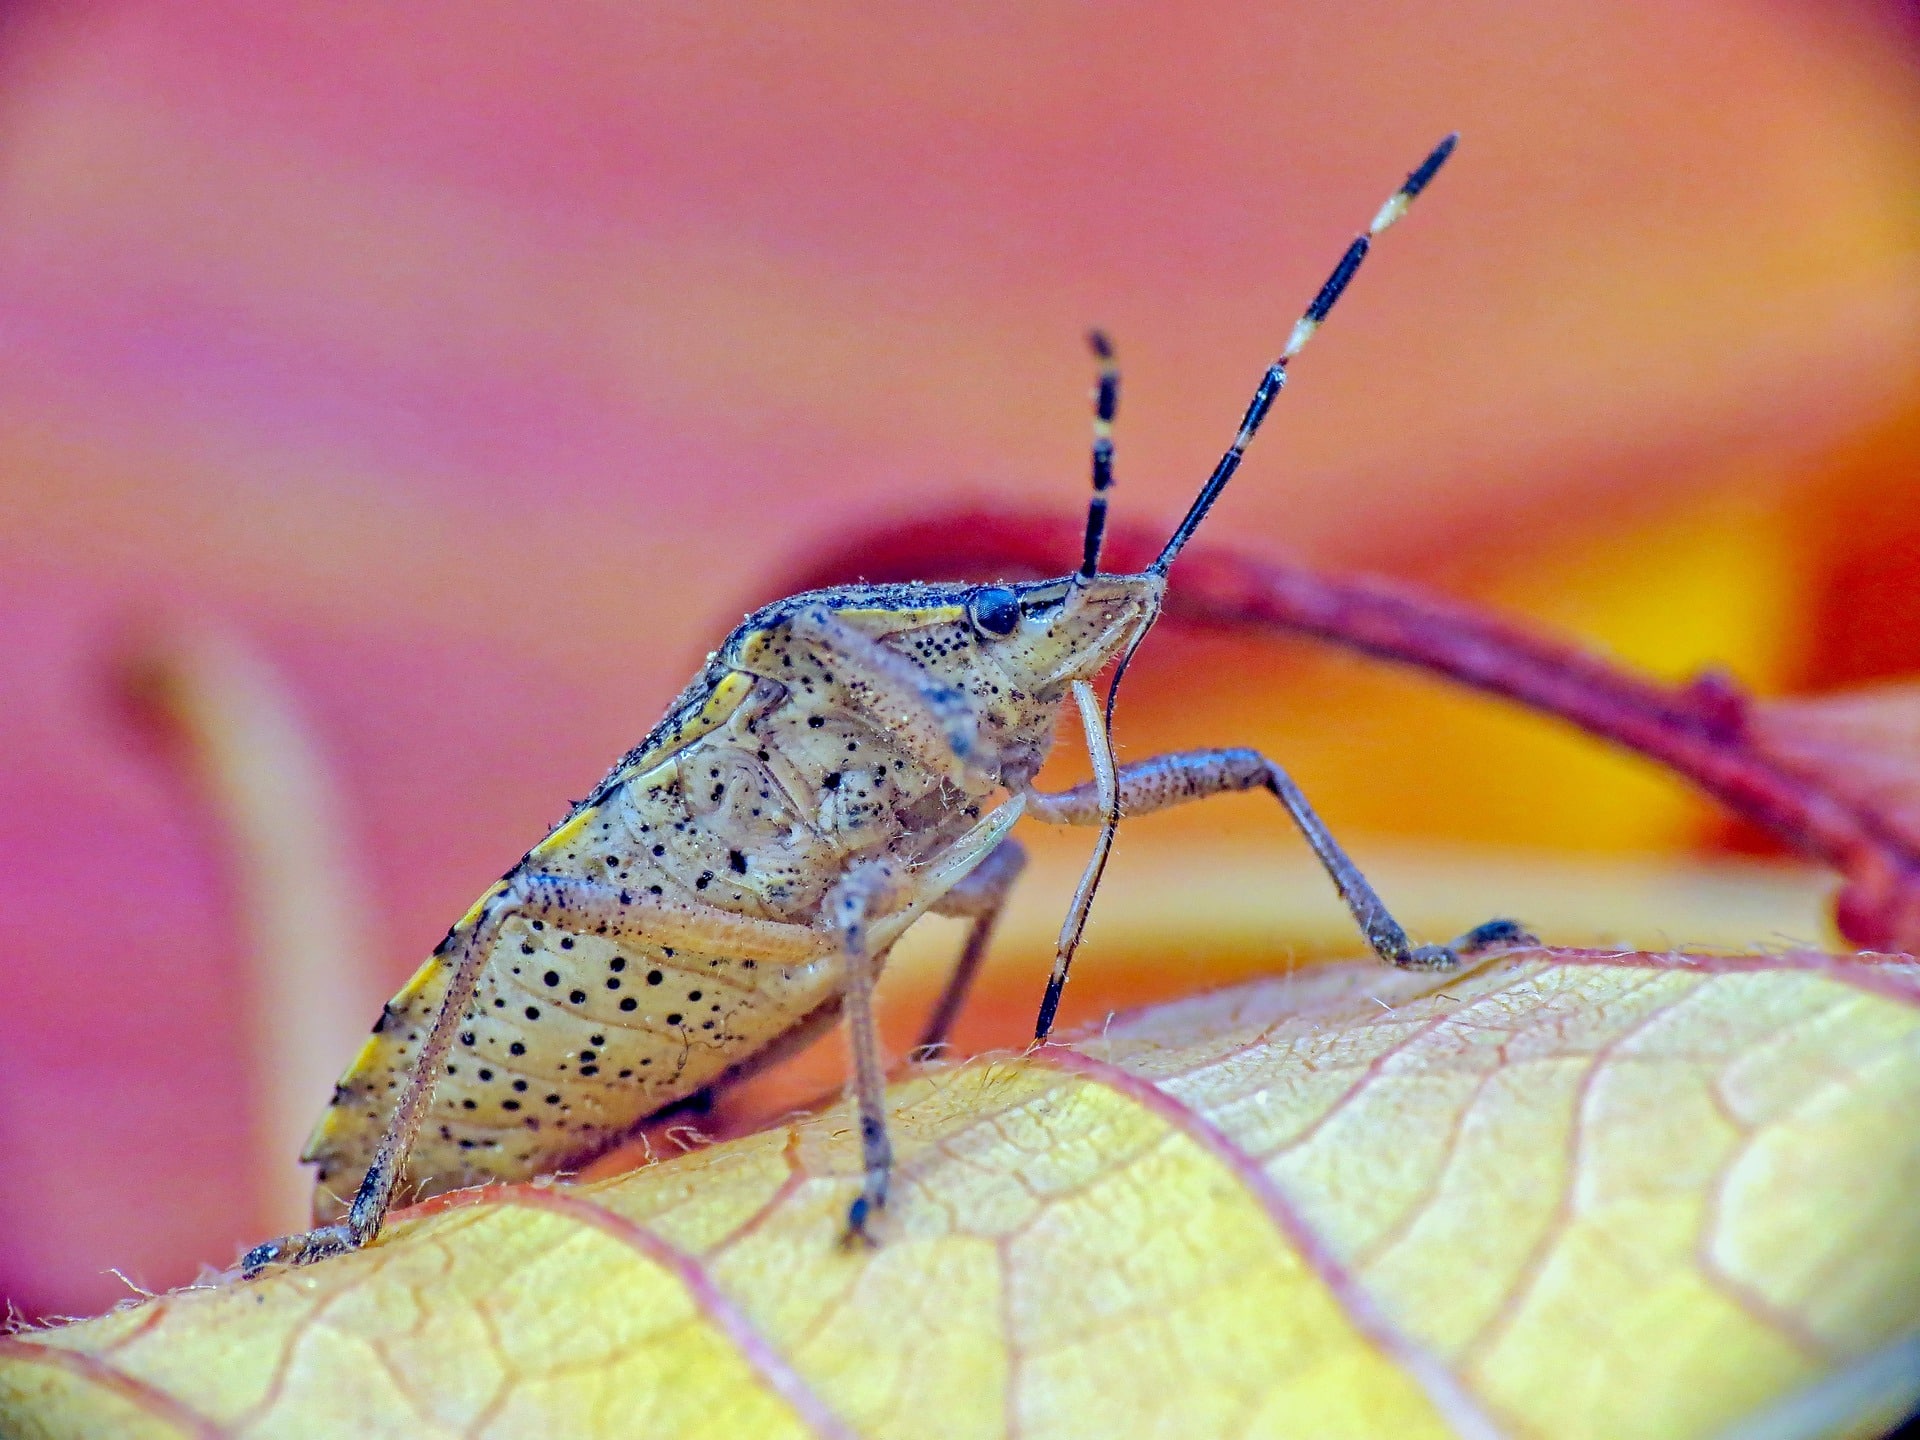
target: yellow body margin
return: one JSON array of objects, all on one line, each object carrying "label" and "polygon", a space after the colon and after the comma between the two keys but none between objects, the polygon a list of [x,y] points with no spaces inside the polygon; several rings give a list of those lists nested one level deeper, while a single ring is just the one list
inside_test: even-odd
[{"label": "yellow body margin", "polygon": [[[610,784],[623,783],[675,757],[681,750],[725,724],[742,705],[757,683],[757,677],[735,669],[719,681],[697,711],[672,727],[659,743],[637,757],[614,777]],[[570,820],[531,853],[537,855],[574,831]]]},{"label": "yellow body margin", "polygon": [[[728,722],[753,690],[756,677],[734,670],[723,677],[700,707],[615,777],[615,783],[624,782],[673,758],[681,750]],[[421,964],[389,1005],[390,1010],[412,1011],[424,1001],[426,1011],[437,1009],[439,991],[444,988],[448,976],[436,956]],[[360,1077],[382,1067],[383,1054],[398,1042],[393,1033],[371,1033],[340,1078],[340,1086],[349,1087]],[[599,806],[587,806],[574,813],[529,853],[527,859],[535,861],[567,846],[599,815]],[[352,1117],[339,1104],[329,1104],[309,1136],[301,1158],[310,1162],[331,1149],[341,1127]],[[506,888],[504,879],[488,887],[454,926],[455,935],[476,925],[486,905]]]}]

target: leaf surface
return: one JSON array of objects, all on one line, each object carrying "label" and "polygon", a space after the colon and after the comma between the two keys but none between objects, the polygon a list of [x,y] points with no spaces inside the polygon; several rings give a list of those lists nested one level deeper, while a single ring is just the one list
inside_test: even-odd
[{"label": "leaf surface", "polygon": [[849,1252],[838,1239],[859,1163],[844,1108],[599,1182],[470,1191],[409,1211],[372,1250],[295,1272],[180,1292],[65,1328],[0,1341],[0,1429],[11,1435],[793,1435],[866,1436],[1429,1435],[1714,1435],[1920,1330],[1920,1133],[1909,1117],[1920,1082],[1920,965],[1801,954],[1743,959],[1536,950],[1440,978],[1339,963],[1139,1012],[1057,1047],[916,1074],[893,1089],[900,1178],[882,1247]]}]

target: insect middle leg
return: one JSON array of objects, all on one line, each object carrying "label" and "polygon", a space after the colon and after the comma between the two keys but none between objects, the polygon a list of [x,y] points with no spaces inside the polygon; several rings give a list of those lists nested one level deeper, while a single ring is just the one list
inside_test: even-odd
[{"label": "insect middle leg", "polygon": [[915,1049],[922,1056],[944,1045],[972,986],[987,951],[992,932],[1027,861],[1025,849],[1010,838],[1002,841],[972,872],[932,907],[934,913],[971,919],[964,947],[925,1023]]},{"label": "insect middle leg", "polygon": [[648,940],[775,962],[815,960],[829,947],[810,928],[747,917],[691,902],[668,902],[631,894],[614,884],[569,876],[520,871],[509,876],[472,922],[456,928],[435,954],[438,962],[453,968],[440,1007],[415,1056],[391,1118],[343,1220],[302,1234],[269,1241],[249,1251],[240,1266],[249,1275],[275,1263],[302,1264],[362,1247],[376,1236],[406,1169],[407,1160],[455,1034],[472,1001],[478,979],[506,922],[522,915],[619,940]]},{"label": "insect middle leg", "polygon": [[843,960],[842,1006],[851,1055],[862,1146],[863,1186],[850,1208],[848,1239],[872,1243],[866,1227],[873,1212],[886,1204],[892,1159],[885,1114],[885,1070],[873,1007],[873,993],[881,958],[874,953],[869,934],[872,918],[888,909],[900,893],[905,879],[902,866],[874,859],[855,866],[838,882],[823,902],[822,918],[838,936]]},{"label": "insect middle leg", "polygon": [[[1217,795],[1265,788],[1281,802],[1322,864],[1373,951],[1385,962],[1404,968],[1441,970],[1458,966],[1463,956],[1500,945],[1535,943],[1516,920],[1498,919],[1481,924],[1449,945],[1415,945],[1284,769],[1255,750],[1236,748],[1171,753],[1120,767],[1116,773],[1121,813],[1138,815]],[[1108,815],[1096,784],[1085,784],[1055,793],[1029,793],[1028,813],[1046,822],[1075,825],[1100,825]],[[1036,1039],[1046,1039],[1066,976],[1063,963],[1055,965],[1037,1026]]]}]

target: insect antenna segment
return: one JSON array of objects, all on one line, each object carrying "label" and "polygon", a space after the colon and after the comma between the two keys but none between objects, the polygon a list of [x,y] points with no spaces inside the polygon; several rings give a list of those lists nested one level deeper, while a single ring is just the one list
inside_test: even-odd
[{"label": "insect antenna segment", "polygon": [[1111,343],[1102,331],[1094,330],[1087,338],[1098,363],[1096,385],[1093,393],[1094,409],[1091,458],[1092,493],[1089,501],[1080,577],[1090,580],[1098,571],[1108,507],[1107,492],[1113,485],[1113,450],[1112,427],[1117,407],[1119,374]]},{"label": "insect antenna segment", "polygon": [[1289,364],[1315,334],[1364,261],[1375,238],[1404,215],[1413,201],[1428,185],[1457,146],[1458,134],[1450,134],[1435,148],[1379,210],[1366,232],[1354,239],[1295,326],[1280,356],[1269,366],[1244,414],[1238,433],[1159,556],[1149,568],[1151,572],[1164,575],[1235,473],[1248,446],[1286,383]]},{"label": "insect antenna segment", "polygon": [[[1458,144],[1458,133],[1445,137],[1380,208],[1366,231],[1352,241],[1293,329],[1280,355],[1268,368],[1246,410],[1236,436],[1148,572],[1164,578],[1177,555],[1197,529],[1237,469],[1247,448],[1286,383],[1289,365],[1320,327],[1367,257],[1373,239],[1405,215],[1413,200],[1427,187]],[[1073,955],[1080,941],[1093,895],[1099,884],[1122,813],[1117,791],[1104,811],[1094,856],[1060,937],[1054,965],[1036,1023],[1036,1041],[1044,1041],[1051,1029]],[[1102,365],[1095,401],[1093,469],[1095,491],[1089,513],[1082,579],[1095,574],[1106,507],[1104,492],[1111,484],[1111,422],[1117,397],[1117,376],[1110,347],[1097,331],[1089,338]],[[1113,722],[1120,685],[1151,625],[1151,620],[1135,633],[1115,664],[1106,694],[1100,740],[1111,757]],[[1090,746],[1097,740],[1089,727]]]}]

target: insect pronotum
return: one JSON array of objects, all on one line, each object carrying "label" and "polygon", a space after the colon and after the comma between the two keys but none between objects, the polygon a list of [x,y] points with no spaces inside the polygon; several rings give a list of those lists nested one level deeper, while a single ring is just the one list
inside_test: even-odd
[{"label": "insect pronotum", "polygon": [[[1003,584],[850,586],[803,593],[758,610],[734,631],[647,738],[463,916],[383,1014],[337,1087],[302,1156],[318,1167],[314,1230],[250,1250],[244,1268],[313,1260],[370,1242],[398,1192],[420,1195],[577,1166],[666,1106],[790,1048],[841,1016],[849,1036],[865,1166],[848,1233],[864,1239],[888,1192],[891,1162],[872,989],[890,946],[927,911],[970,918],[966,948],[931,1016],[922,1044],[939,1043],[956,1015],[1024,855],[1009,833],[1021,816],[1100,830],[1065,923],[1035,1030],[1045,1040],[1120,816],[1244,790],[1267,789],[1299,826],[1377,956],[1395,966],[1449,968],[1463,952],[1523,938],[1512,921],[1490,922],[1450,946],[1415,946],[1282,769],[1252,749],[1196,749],[1115,767],[1110,738],[1112,703],[1127,662],[1159,614],[1169,569],[1227,484],[1286,381],[1290,365],[1346,289],[1373,242],[1432,180],[1455,146],[1450,135],[1410,175],[1346,251],[1261,379],[1233,441],[1155,561],[1137,575],[1100,571],[1118,383],[1110,346],[1098,335],[1091,501],[1079,570],[1054,580]],[[1069,697],[1080,714],[1096,778],[1056,794],[1033,786]],[[1118,657],[1104,712],[1091,682]]]}]

